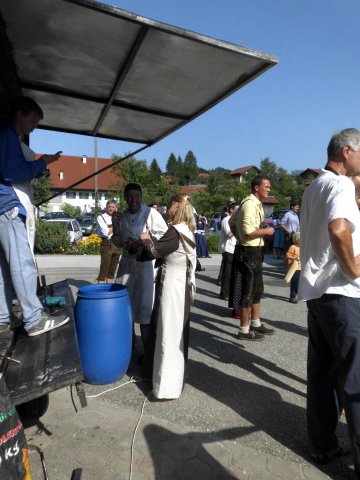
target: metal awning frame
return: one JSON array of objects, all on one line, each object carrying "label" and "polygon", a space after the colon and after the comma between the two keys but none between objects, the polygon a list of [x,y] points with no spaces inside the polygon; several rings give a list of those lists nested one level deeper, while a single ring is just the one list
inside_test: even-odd
[{"label": "metal awning frame", "polygon": [[[99,112],[94,113],[92,126],[85,131],[76,131],[76,125],[72,124],[65,128],[57,125],[43,124],[38,128],[52,131],[84,135],[101,138],[108,138],[121,141],[141,144],[143,146],[110,165],[99,170],[48,198],[42,203],[46,203],[60,193],[71,189],[131,156],[135,155],[158,142],[205,112],[257,77],[277,63],[278,59],[274,56],[176,27],[156,21],[92,0],[56,0],[65,3],[96,11],[102,14],[116,17],[139,26],[136,37],[132,38],[117,74],[112,78],[105,96],[101,97],[95,93],[72,90],[70,85],[58,86],[50,83],[46,83],[35,77],[33,81],[19,77],[12,45],[7,35],[6,24],[2,17],[0,8],[0,61],[3,66],[0,72],[0,116],[4,107],[1,103],[1,94],[11,99],[22,94],[23,90],[55,95],[59,98],[78,100],[100,105]],[[195,106],[190,115],[185,115],[174,111],[175,104],[164,104],[162,109],[151,108],[137,102],[123,101],[117,99],[117,95],[136,59],[151,29],[217,49],[230,51],[260,61],[252,63],[249,59],[250,66],[245,73],[239,71],[239,76],[224,85],[222,90],[215,91],[200,105]],[[174,120],[171,125],[166,125],[152,136],[148,137],[151,141],[144,141],[140,138],[130,138],[138,132],[120,132],[120,137],[114,130],[108,134],[100,132],[111,107],[118,107],[126,110]]]}]

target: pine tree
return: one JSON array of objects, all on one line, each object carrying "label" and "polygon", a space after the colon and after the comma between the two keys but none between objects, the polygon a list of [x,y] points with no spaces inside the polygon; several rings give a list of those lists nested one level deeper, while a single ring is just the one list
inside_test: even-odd
[{"label": "pine tree", "polygon": [[184,166],[183,161],[181,156],[179,155],[177,158],[176,180],[176,183],[183,185],[185,184],[184,173]]},{"label": "pine tree", "polygon": [[171,153],[166,164],[166,173],[171,176],[176,177],[177,171],[177,167],[178,163],[174,154],[172,153]]},{"label": "pine tree", "polygon": [[162,172],[160,168],[156,159],[154,158],[151,163],[150,166],[150,173],[153,179],[158,180],[160,180],[162,175]]},{"label": "pine tree", "polygon": [[199,171],[197,164],[197,160],[195,156],[192,151],[188,151],[185,158],[183,165],[184,176],[186,181],[188,184],[192,181],[197,181],[198,177]]}]

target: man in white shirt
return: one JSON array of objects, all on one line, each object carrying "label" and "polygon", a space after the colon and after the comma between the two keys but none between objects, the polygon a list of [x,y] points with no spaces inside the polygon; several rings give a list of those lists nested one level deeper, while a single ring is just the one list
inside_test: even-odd
[{"label": "man in white shirt", "polygon": [[118,264],[120,255],[120,250],[111,240],[113,233],[112,216],[117,210],[117,204],[115,200],[108,200],[106,204],[106,212],[97,216],[97,224],[98,226],[97,233],[102,239],[100,255],[101,253],[101,261],[99,274],[97,279],[98,283],[107,283],[108,281],[113,282]]},{"label": "man in white shirt", "polygon": [[221,283],[220,298],[227,300],[229,299],[229,294],[233,257],[234,251],[236,244],[236,238],[232,232],[229,225],[229,220],[231,215],[239,208],[239,203],[233,202],[227,206],[228,211],[228,215],[223,218],[221,222],[220,241],[220,249],[222,256],[222,262],[223,266],[221,279]]},{"label": "man in white shirt", "polygon": [[343,407],[345,410],[354,457],[355,469],[355,478],[360,479],[360,259],[360,215],[355,199],[355,188],[348,176],[360,175],[360,131],[355,129],[347,129],[335,134],[328,145],[328,160],[326,166],[305,191],[302,202],[301,219],[301,258],[302,270],[300,279],[299,298],[307,301],[308,309],[308,328],[309,332],[307,414],[308,431],[310,443],[310,455],[314,461],[325,464],[336,456],[347,453],[339,445],[335,432]]}]

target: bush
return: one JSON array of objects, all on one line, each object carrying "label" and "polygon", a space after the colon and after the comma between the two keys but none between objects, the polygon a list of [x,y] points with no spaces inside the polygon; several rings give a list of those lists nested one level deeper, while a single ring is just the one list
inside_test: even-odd
[{"label": "bush", "polygon": [[40,220],[36,220],[35,253],[44,254],[54,254],[67,251],[70,247],[70,242],[67,227],[66,225],[60,222],[48,222]]},{"label": "bush", "polygon": [[218,253],[219,245],[219,236],[217,235],[213,235],[209,237],[207,241],[208,249],[209,253],[215,254],[213,253]]}]

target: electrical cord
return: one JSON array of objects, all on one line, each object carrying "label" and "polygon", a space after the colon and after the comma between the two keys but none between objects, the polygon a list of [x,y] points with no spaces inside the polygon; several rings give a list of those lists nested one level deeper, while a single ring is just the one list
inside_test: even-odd
[{"label": "electrical cord", "polygon": [[146,402],[149,397],[153,392],[152,389],[151,391],[146,397],[144,400],[142,407],[140,416],[136,426],[134,432],[131,444],[131,452],[130,467],[129,480],[133,479],[132,478],[133,459],[135,440],[136,434],[142,418],[143,417],[144,409]]},{"label": "electrical cord", "polygon": [[35,451],[39,454],[43,471],[44,476],[44,480],[49,480],[46,464],[43,452],[38,446],[30,444],[28,444],[28,450],[31,451]]},{"label": "electrical cord", "polygon": [[[144,399],[139,419],[135,427],[131,443],[130,469],[129,470],[129,480],[132,480],[134,450],[136,433],[141,422],[144,412],[145,405],[149,397],[153,393],[152,389]],[[146,379],[139,377],[131,377],[129,381],[125,382],[122,384],[112,388],[103,391],[97,394],[93,395],[86,395],[86,399],[93,399],[98,397],[106,393],[113,391],[122,387],[129,384],[142,382],[144,381],[149,383],[150,379]],[[71,399],[76,412],[78,412],[74,401],[72,389],[72,384],[70,390]]]},{"label": "electrical cord", "polygon": [[106,390],[97,394],[93,395],[86,395],[86,398],[96,398],[106,393],[113,391],[126,385],[132,383],[138,383],[144,381],[150,381],[149,379],[145,379],[138,377],[131,377],[130,380],[122,384],[112,388]]}]

